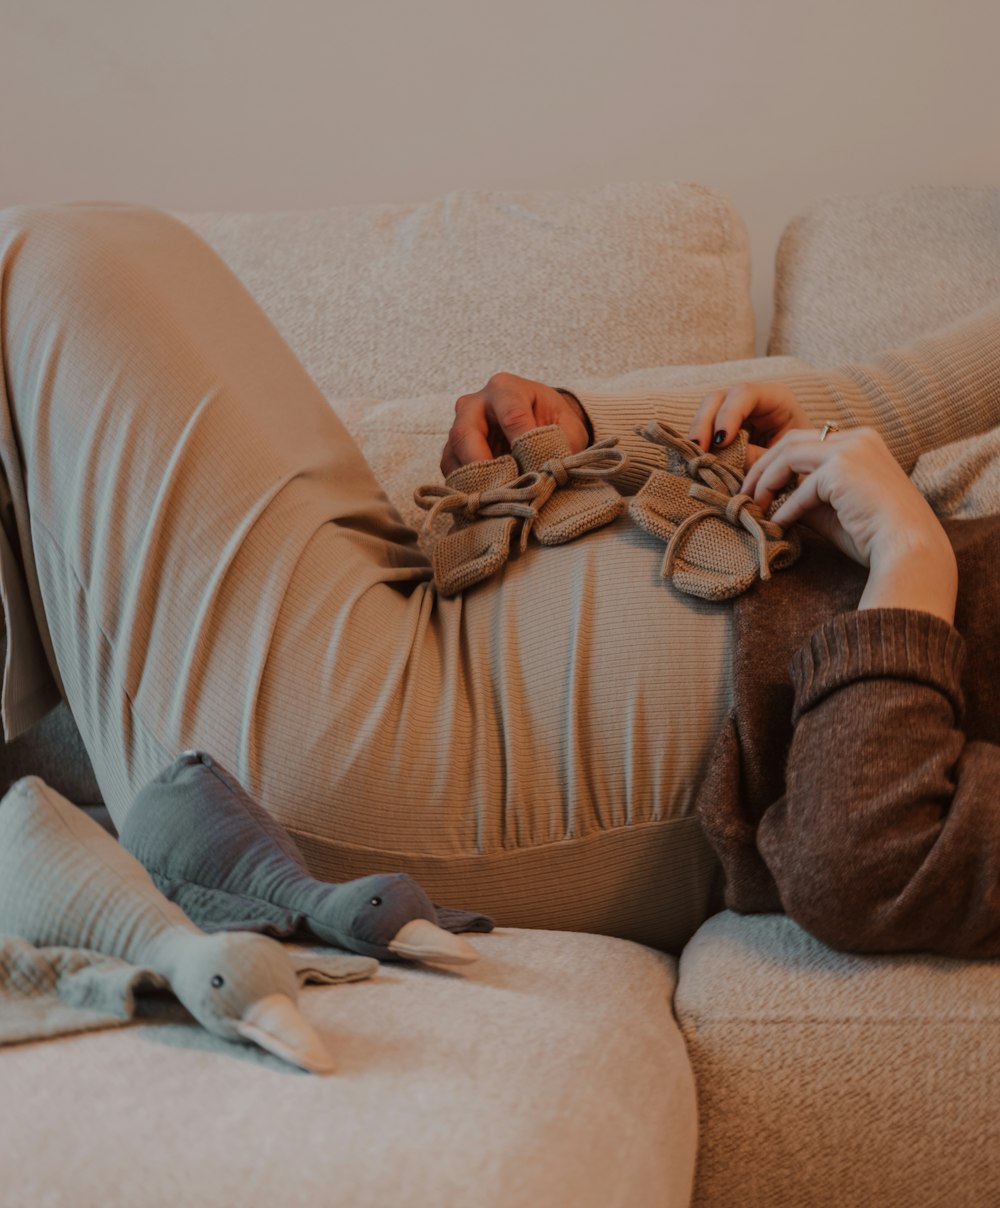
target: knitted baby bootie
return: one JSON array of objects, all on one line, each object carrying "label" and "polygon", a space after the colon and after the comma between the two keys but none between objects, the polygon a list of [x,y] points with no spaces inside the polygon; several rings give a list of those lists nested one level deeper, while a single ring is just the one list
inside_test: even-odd
[{"label": "knitted baby bootie", "polygon": [[627,466],[627,453],[616,447],[617,437],[608,438],[577,453],[572,453],[562,428],[557,425],[548,425],[530,430],[512,443],[511,451],[522,472],[546,475],[553,481],[554,490],[539,506],[538,514],[531,524],[531,532],[542,545],[555,545],[570,541],[617,518],[624,509],[625,500],[608,480]]},{"label": "knitted baby bootie", "polygon": [[435,543],[432,553],[432,565],[435,584],[442,595],[451,596],[495,574],[508,560],[513,532],[520,521],[538,514],[532,503],[539,492],[536,482],[519,483],[520,472],[514,457],[506,455],[493,459],[486,459],[463,466],[450,473],[444,483],[418,487],[414,493],[414,501],[428,513],[424,531],[429,529],[438,515],[446,512],[452,515],[452,530]]},{"label": "knitted baby bootie", "polygon": [[725,600],[746,591],[758,578],[768,580],[772,572],[791,565],[800,554],[800,540],[794,528],[786,531],[769,519],[786,496],[779,496],[764,513],[742,489],[748,435],[742,429],[730,446],[717,454],[707,453],[665,424],[655,421],[635,432],[664,447],[667,469],[653,471],[638,494],[629,502],[629,515],[641,526],[668,544],[661,572],[680,591],[709,600]]},{"label": "knitted baby bootie", "polygon": [[514,532],[520,527],[519,549],[523,553],[532,534],[543,544],[551,545],[569,541],[616,518],[624,508],[624,500],[607,480],[627,465],[627,454],[615,447],[616,438],[610,438],[578,453],[572,453],[559,426],[550,425],[530,431],[514,441],[511,454],[468,464],[452,472],[443,483],[418,487],[413,496],[417,505],[428,511],[427,529],[441,512],[452,515],[452,530],[435,544],[432,554],[434,580],[439,592],[448,597],[495,574],[509,560]]}]

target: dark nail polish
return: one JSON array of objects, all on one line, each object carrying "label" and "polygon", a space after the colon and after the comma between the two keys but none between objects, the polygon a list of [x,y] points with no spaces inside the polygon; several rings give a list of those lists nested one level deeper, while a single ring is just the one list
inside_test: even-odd
[{"label": "dark nail polish", "polygon": [[723,430],[719,430],[714,435],[713,440],[713,444],[717,446],[722,445],[726,439],[726,432]]}]

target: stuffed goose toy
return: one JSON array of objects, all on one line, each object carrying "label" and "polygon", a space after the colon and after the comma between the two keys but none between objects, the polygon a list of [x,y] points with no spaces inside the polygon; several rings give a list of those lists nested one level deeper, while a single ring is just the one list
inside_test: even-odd
[{"label": "stuffed goose toy", "polygon": [[332,1063],[323,1042],[297,1006],[298,979],[290,957],[281,944],[263,935],[247,933],[204,934],[177,905],[164,899],[141,864],[93,820],[35,776],[16,782],[0,804],[0,932],[20,937],[39,947],[88,948],[155,971],[199,1023],[211,1032],[230,1040],[249,1040],[288,1061],[312,1072],[328,1072]]},{"label": "stuffed goose toy", "polygon": [[207,932],[231,927],[263,931],[285,938],[300,932],[349,951],[383,960],[403,959],[444,964],[464,964],[477,959],[476,949],[453,932],[492,930],[492,920],[483,915],[435,906],[417,883],[402,873],[377,874],[334,885],[314,879],[292,837],[211,756],[194,751],[185,753],[139,792],[120,830],[120,842],[141,862],[161,891]]}]

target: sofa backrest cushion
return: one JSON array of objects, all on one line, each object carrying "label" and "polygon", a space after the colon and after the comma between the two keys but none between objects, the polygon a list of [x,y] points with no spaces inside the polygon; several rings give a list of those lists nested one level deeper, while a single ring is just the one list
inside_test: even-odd
[{"label": "sofa backrest cushion", "polygon": [[457,395],[479,389],[493,372],[505,370],[548,381],[617,373],[649,365],[719,361],[754,355],[749,250],[746,227],[730,201],[716,190],[693,184],[616,184],[578,192],[455,192],[423,203],[355,205],[297,212],[176,214],[215,247],[257,298],[328,398],[392,398],[447,392]]},{"label": "sofa backrest cushion", "polygon": [[873,196],[830,198],[788,223],[777,253],[774,317],[768,352],[799,357],[821,367],[863,358],[900,345],[976,310],[1000,295],[1000,189],[923,186]]}]

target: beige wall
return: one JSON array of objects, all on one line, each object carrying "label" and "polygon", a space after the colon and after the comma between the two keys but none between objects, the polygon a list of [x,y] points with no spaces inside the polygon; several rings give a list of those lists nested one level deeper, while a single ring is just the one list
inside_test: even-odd
[{"label": "beige wall", "polygon": [[759,327],[770,320],[771,260],[786,219],[819,197],[925,183],[1000,184],[1000,3],[988,0],[711,0],[289,0],[0,0],[0,148],[0,206],[37,199],[130,198],[170,208],[296,208],[365,200],[416,200],[455,188],[563,189],[616,180],[694,180],[715,185],[732,196],[752,230]]}]

